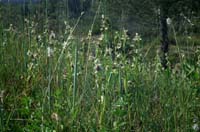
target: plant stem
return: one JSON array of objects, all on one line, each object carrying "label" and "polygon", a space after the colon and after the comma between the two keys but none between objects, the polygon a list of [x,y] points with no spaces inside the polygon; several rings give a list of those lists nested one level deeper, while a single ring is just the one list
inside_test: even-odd
[{"label": "plant stem", "polygon": [[74,67],[74,72],[73,76],[74,74],[73,85],[73,110],[75,106],[75,104],[76,93],[77,85],[77,68],[78,54],[78,44],[76,41],[75,48],[75,54]]}]

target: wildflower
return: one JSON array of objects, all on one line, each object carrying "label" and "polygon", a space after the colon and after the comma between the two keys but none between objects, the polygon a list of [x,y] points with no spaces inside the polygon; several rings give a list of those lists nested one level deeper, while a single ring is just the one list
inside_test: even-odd
[{"label": "wildflower", "polygon": [[133,83],[130,79],[127,83],[129,84],[127,85],[131,85]]},{"label": "wildflower", "polygon": [[104,101],[104,96],[102,94],[101,97],[100,102],[103,103]]},{"label": "wildflower", "polygon": [[65,40],[63,44],[63,49],[65,49],[68,44]]},{"label": "wildflower", "polygon": [[199,131],[200,129],[199,130],[199,126],[196,122],[192,127],[194,131]]},{"label": "wildflower", "polygon": [[40,42],[42,41],[42,39],[41,35],[38,35],[37,37],[37,41]]},{"label": "wildflower", "polygon": [[124,34],[128,35],[126,34],[128,34],[128,30],[127,29],[123,29]]},{"label": "wildflower", "polygon": [[59,117],[57,113],[52,113],[51,115],[51,119],[57,121],[59,120]]},{"label": "wildflower", "polygon": [[118,125],[116,124],[118,124],[117,121],[114,121],[113,126],[115,128],[117,128]]},{"label": "wildflower", "polygon": [[107,64],[105,67],[106,72],[107,71],[109,70],[109,66]]},{"label": "wildflower", "polygon": [[85,12],[81,12],[81,16],[84,15]]},{"label": "wildflower", "polygon": [[24,23],[29,23],[29,20],[27,19],[23,20],[26,22]]},{"label": "wildflower", "polygon": [[65,23],[63,24],[68,25],[68,22],[66,21],[63,22]]},{"label": "wildflower", "polygon": [[171,18],[168,17],[166,20],[168,25],[171,25],[172,21]]},{"label": "wildflower", "polygon": [[56,37],[54,32],[52,30],[51,33],[49,37],[50,40],[55,39],[55,37]]},{"label": "wildflower", "polygon": [[50,57],[53,55],[53,50],[49,47],[47,47],[47,56]]},{"label": "wildflower", "polygon": [[72,34],[68,36],[68,40],[73,40],[75,38]]},{"label": "wildflower", "polygon": [[102,70],[102,65],[100,64],[96,64],[94,68],[95,72],[96,73]]},{"label": "wildflower", "polygon": [[137,55],[139,53],[138,49],[136,49],[135,52]]},{"label": "wildflower", "polygon": [[188,39],[192,39],[191,36],[188,36]]},{"label": "wildflower", "polygon": [[128,30],[124,29],[123,30],[123,34],[121,39],[124,40],[125,40],[129,39],[128,32]]},{"label": "wildflower", "polygon": [[99,62],[99,59],[97,59],[93,62],[96,64],[100,63]]},{"label": "wildflower", "polygon": [[105,27],[105,31],[109,30],[108,29],[108,27]]},{"label": "wildflower", "polygon": [[3,99],[5,91],[3,89],[0,93],[0,102],[3,103]]},{"label": "wildflower", "polygon": [[118,44],[117,42],[117,46],[116,49],[120,49],[122,46],[123,45],[119,42]]},{"label": "wildflower", "polygon": [[98,39],[100,41],[102,41],[104,37],[104,33],[103,35],[102,33]]},{"label": "wildflower", "polygon": [[10,24],[9,29],[7,30],[12,31],[14,30],[13,25],[14,24]]},{"label": "wildflower", "polygon": [[63,71],[63,79],[67,79],[67,70],[66,67]]},{"label": "wildflower", "polygon": [[106,48],[106,50],[105,54],[107,55],[111,55],[112,53],[112,48]]},{"label": "wildflower", "polygon": [[94,62],[95,66],[94,67],[95,73],[96,73],[102,70],[103,69],[101,64],[99,60],[97,58]]},{"label": "wildflower", "polygon": [[88,35],[88,39],[91,38],[92,34],[92,30],[89,30]]},{"label": "wildflower", "polygon": [[158,8],[154,8],[154,12],[155,14],[160,15],[160,9]]},{"label": "wildflower", "polygon": [[121,58],[121,54],[117,54],[116,58],[119,59]]},{"label": "wildflower", "polygon": [[71,29],[71,28],[67,21],[64,21],[65,27],[65,34],[69,34]]},{"label": "wildflower", "polygon": [[30,50],[28,50],[27,55],[30,57],[32,54]]},{"label": "wildflower", "polygon": [[125,105],[126,102],[124,101],[123,97],[120,97],[116,104],[115,103],[115,107],[120,107],[124,105]]},{"label": "wildflower", "polygon": [[33,58],[37,59],[35,58],[39,55],[37,53],[33,53]]},{"label": "wildflower", "polygon": [[95,59],[95,57],[94,56],[90,54],[89,57],[88,61],[89,60],[90,61],[94,61]]},{"label": "wildflower", "polygon": [[32,62],[28,64],[28,69],[31,70],[33,69],[34,64]]},{"label": "wildflower", "polygon": [[184,58],[185,58],[185,54],[181,54],[181,57]]},{"label": "wildflower", "polygon": [[118,67],[118,63],[116,62],[114,62],[113,65],[115,68]]},{"label": "wildflower", "polygon": [[120,66],[121,69],[124,69],[125,67],[125,65],[121,63]]},{"label": "wildflower", "polygon": [[140,35],[137,33],[136,32],[134,39],[133,37],[133,41],[134,41],[138,42],[142,40]]},{"label": "wildflower", "polygon": [[105,17],[103,13],[101,17],[102,17],[103,20]]}]

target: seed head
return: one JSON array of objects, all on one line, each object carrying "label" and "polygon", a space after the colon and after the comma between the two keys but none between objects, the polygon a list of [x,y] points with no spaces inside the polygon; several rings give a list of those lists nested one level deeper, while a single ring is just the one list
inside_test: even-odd
[{"label": "seed head", "polygon": [[57,121],[59,120],[59,117],[57,113],[52,113],[51,115],[51,119]]}]

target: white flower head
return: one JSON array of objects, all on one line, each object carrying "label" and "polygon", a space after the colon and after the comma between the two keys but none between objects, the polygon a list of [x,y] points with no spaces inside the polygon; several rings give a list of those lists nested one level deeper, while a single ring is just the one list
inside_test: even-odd
[{"label": "white flower head", "polygon": [[85,12],[81,12],[81,16],[85,14]]},{"label": "white flower head", "polygon": [[171,18],[168,17],[166,20],[168,25],[171,25],[172,21]]},{"label": "white flower head", "polygon": [[105,102],[104,101],[104,96],[102,94],[100,99],[101,103]]},{"label": "white flower head", "polygon": [[33,53],[29,50],[28,49],[27,56],[29,56],[29,58],[32,54]]},{"label": "white flower head", "polygon": [[101,34],[98,39],[100,41],[102,41],[104,37],[104,34]]},{"label": "white flower head", "polygon": [[194,131],[199,131],[200,129],[199,130],[199,126],[196,122],[192,127]]},{"label": "white flower head", "polygon": [[41,35],[38,35],[37,38],[40,43],[42,40],[42,39]]},{"label": "white flower head", "polygon": [[34,63],[30,62],[32,63],[30,63],[26,66],[29,68],[27,69],[31,71],[34,67]]},{"label": "white flower head", "polygon": [[57,113],[52,113],[51,115],[51,119],[55,121],[59,121],[59,117]]},{"label": "white flower head", "polygon": [[105,17],[103,13],[101,17],[102,17],[103,20]]},{"label": "white flower head", "polygon": [[47,56],[50,57],[53,55],[53,49],[52,49],[49,47],[47,47]]},{"label": "white flower head", "polygon": [[134,39],[133,37],[133,41],[137,41],[138,42],[142,40],[141,36],[137,33],[136,32]]},{"label": "white flower head", "polygon": [[186,37],[191,40],[193,38],[190,36]]},{"label": "white flower head", "polygon": [[112,48],[106,48],[106,53],[107,55],[111,55],[112,53]]},{"label": "white flower head", "polygon": [[63,49],[65,49],[68,44],[67,41],[64,41],[63,45]]}]

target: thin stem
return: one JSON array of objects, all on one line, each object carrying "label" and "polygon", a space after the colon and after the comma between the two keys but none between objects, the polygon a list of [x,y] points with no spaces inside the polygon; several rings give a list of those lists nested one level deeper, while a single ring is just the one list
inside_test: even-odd
[{"label": "thin stem", "polygon": [[[88,58],[86,62],[85,68],[85,72],[84,83],[85,81],[84,88],[86,89],[87,80],[88,72],[88,67],[89,59],[90,49],[91,45],[90,47],[91,43],[91,36],[89,36],[89,40],[88,44],[87,55]],[[100,10],[101,4],[101,2],[100,2],[97,10],[95,16],[93,20],[93,22],[91,26],[91,28],[89,32],[91,33],[88,33],[92,35],[92,33],[94,26],[95,23]],[[80,101],[81,101],[83,96],[81,96]],[[84,93],[83,94],[84,96]]]},{"label": "thin stem", "polygon": [[78,25],[78,23],[79,23],[82,16],[82,14],[78,19],[75,25],[72,29],[65,43],[59,56],[55,66],[53,69],[52,73],[48,80],[48,86],[44,94],[43,105],[45,102],[45,97],[46,97],[48,92],[50,88],[50,86],[56,71],[58,66],[59,65],[61,61],[66,48],[67,48],[68,45],[73,33],[74,33],[75,30]]},{"label": "thin stem", "polygon": [[75,105],[75,100],[77,85],[77,68],[78,54],[78,45],[76,42],[75,51],[75,62],[74,71],[74,75],[73,88],[73,110]]},{"label": "thin stem", "polygon": [[177,38],[176,32],[173,24],[172,23],[172,28],[175,40],[178,53],[180,61],[181,62],[182,61],[181,52],[180,54],[180,49]]}]

